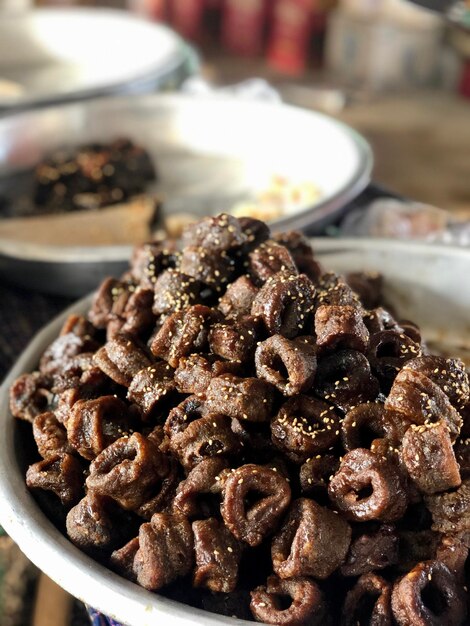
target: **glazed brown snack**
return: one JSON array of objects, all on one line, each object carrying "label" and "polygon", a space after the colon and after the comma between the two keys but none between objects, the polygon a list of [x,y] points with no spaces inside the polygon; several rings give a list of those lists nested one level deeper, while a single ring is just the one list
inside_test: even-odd
[{"label": "glazed brown snack", "polygon": [[73,449],[67,438],[67,431],[57,419],[53,412],[46,412],[38,415],[34,418],[33,425],[33,435],[40,455],[45,459],[61,453],[72,453]]},{"label": "glazed brown snack", "polygon": [[337,349],[340,347],[353,349],[362,352],[366,352],[369,342],[369,333],[362,319],[362,310],[360,306],[324,305],[320,305],[317,309],[315,315],[315,331],[317,338],[317,345],[323,350],[328,350]]},{"label": "glazed brown snack", "polygon": [[[129,435],[132,431],[132,420],[127,405],[121,400],[114,396],[103,396],[94,400],[79,400],[73,405],[67,424],[67,436],[70,444],[76,452],[86,459],[91,461],[110,444],[124,435]],[[41,415],[34,421],[37,426],[37,421]]]},{"label": "glazed brown snack", "polygon": [[238,320],[227,320],[226,322],[214,324],[209,334],[209,343],[210,349],[215,355],[232,362],[237,362],[241,363],[250,362],[253,358],[257,342],[261,337],[259,320],[250,316],[246,316],[242,319]]},{"label": "glazed brown snack", "polygon": [[288,249],[284,246],[272,241],[266,241],[249,254],[249,272],[255,283],[262,285],[270,278],[281,271],[287,271],[295,274],[299,273],[297,267]]},{"label": "glazed brown snack", "polygon": [[215,355],[208,355],[192,354],[187,357],[182,357],[179,361],[178,366],[174,374],[174,381],[179,392],[186,394],[204,394],[212,378],[216,378],[224,374],[231,373],[236,375],[241,372],[241,368],[240,364],[223,360],[219,360]]},{"label": "glazed brown snack", "polygon": [[182,431],[171,436],[169,446],[172,453],[176,456],[183,467],[188,471],[206,458],[224,456],[235,457],[240,448],[240,442],[232,431],[230,419],[224,415],[211,413],[192,422]]},{"label": "glazed brown snack", "polygon": [[130,271],[120,279],[108,278],[98,289],[87,318],[73,314],[38,363],[38,371],[22,375],[10,389],[11,411],[16,418],[32,424],[32,436],[42,460],[32,459],[25,480],[46,512],[80,549],[128,579],[150,590],[210,611],[285,626],[345,625],[358,626],[456,626],[468,623],[465,600],[470,542],[470,387],[465,367],[459,360],[428,355],[416,325],[398,320],[381,307],[380,277],[357,273],[345,278],[322,270],[305,238],[299,232],[271,236],[267,226],[258,220],[221,215],[189,226],[180,241],[150,242],[135,250]]},{"label": "glazed brown snack", "polygon": [[398,469],[390,459],[367,449],[357,448],[345,454],[338,471],[330,482],[329,491],[330,498],[347,517],[356,521],[369,521],[373,520],[388,521],[394,521],[402,517],[406,509],[407,503],[407,498]]},{"label": "glazed brown snack", "polygon": [[389,524],[383,524],[378,529],[360,535],[352,541],[347,557],[341,568],[341,573],[345,576],[357,576],[377,571],[398,563],[399,557],[399,537],[394,527]]},{"label": "glazed brown snack", "polygon": [[177,367],[181,358],[196,352],[208,351],[208,343],[209,327],[220,319],[220,315],[215,311],[203,305],[195,305],[168,316],[161,327],[153,338],[150,347],[152,353],[155,357],[165,360],[171,367]]},{"label": "glazed brown snack", "polygon": [[386,408],[400,412],[412,423],[424,425],[444,420],[448,427],[452,442],[454,442],[462,427],[462,418],[459,413],[452,405],[444,390],[430,378],[419,371],[404,367],[397,375],[385,404]]},{"label": "glazed brown snack", "polygon": [[160,513],[156,513],[149,523],[142,524],[139,531],[139,548],[134,556],[133,569],[138,583],[149,590],[156,590],[185,575],[191,570],[193,558],[193,538],[189,522],[183,516]]},{"label": "glazed brown snack", "polygon": [[341,430],[342,443],[345,449],[349,451],[358,448],[369,447],[373,441],[378,438],[384,438],[388,440],[391,446],[398,446],[401,442],[405,433],[409,428],[410,424],[401,415],[385,409],[382,403],[368,403],[360,404],[348,412],[342,421]]},{"label": "glazed brown snack", "polygon": [[294,275],[285,270],[269,277],[253,301],[251,312],[252,316],[259,316],[262,320],[269,335],[278,334],[288,338],[293,338],[304,333],[304,329],[311,327],[313,316],[313,297],[316,289],[306,275]]},{"label": "glazed brown snack", "polygon": [[169,471],[169,461],[158,449],[153,442],[139,433],[134,433],[131,437],[126,436],[116,440],[101,452],[92,462],[90,466],[90,472],[86,482],[88,489],[92,489],[105,496],[112,497],[124,510],[132,510],[144,503],[151,490]]},{"label": "glazed brown snack", "polygon": [[235,590],[238,578],[238,570],[242,549],[240,544],[223,524],[214,518],[194,522],[192,526],[194,532],[196,564],[193,583],[195,587],[205,587],[215,592],[230,592]]},{"label": "glazed brown snack", "polygon": [[435,423],[419,426],[413,424],[407,431],[403,439],[402,456],[403,461],[410,476],[421,492],[429,494],[446,491],[461,484],[461,480],[459,468],[454,452],[447,425],[443,422],[435,422]]},{"label": "glazed brown snack", "polygon": [[259,342],[256,350],[255,359],[257,376],[276,386],[280,392],[287,396],[293,396],[308,390],[313,385],[316,369],[316,347],[306,339],[289,340],[279,335],[274,335],[263,342]]},{"label": "glazed brown snack", "polygon": [[391,385],[397,373],[404,364],[412,359],[421,352],[420,345],[415,342],[409,337],[403,333],[401,328],[384,330],[371,334],[368,351],[368,357],[373,369],[381,380],[383,384],[387,384]]},{"label": "glazed brown snack", "polygon": [[203,460],[192,469],[184,480],[179,483],[173,503],[174,510],[186,515],[188,518],[209,517],[212,510],[216,509],[215,513],[220,507],[221,496],[217,500],[217,504],[211,505],[214,498],[210,496],[221,495],[221,484],[219,476],[228,465],[228,461],[220,456],[218,457],[209,457]]},{"label": "glazed brown snack", "polygon": [[271,421],[271,434],[274,445],[282,451],[289,458],[294,462],[301,463],[310,457],[326,451],[334,446],[339,436],[339,419],[333,407],[327,403],[305,395],[299,395],[285,402],[277,415]]},{"label": "glazed brown snack", "polygon": [[327,491],[329,479],[337,472],[340,462],[335,456],[327,454],[321,455],[319,454],[314,457],[309,459],[300,467],[299,476],[301,492],[308,495],[316,494],[317,496]]},{"label": "glazed brown snack", "polygon": [[31,374],[24,374],[17,379],[10,389],[10,409],[13,416],[33,423],[34,418],[45,411],[52,400],[51,386],[52,382],[48,377],[44,376],[39,372],[34,372]]},{"label": "glazed brown snack", "polygon": [[63,506],[68,508],[77,503],[83,492],[83,469],[79,461],[73,455],[60,453],[43,460],[30,466],[26,475],[26,483],[29,488],[39,488],[39,489],[52,492],[59,497]]},{"label": "glazed brown snack", "polygon": [[465,591],[457,582],[456,578],[441,561],[428,561],[419,564],[410,572],[394,584],[392,596],[392,608],[395,619],[399,626],[407,626],[411,624],[418,626],[439,626],[445,624],[449,626],[456,626],[463,623],[466,615]]},{"label": "glazed brown snack", "polygon": [[347,593],[343,609],[343,613],[341,622],[342,626],[355,626],[358,624],[367,624],[385,626],[392,626],[393,620],[391,605],[391,587],[389,583],[381,577],[375,574],[366,574],[361,576],[354,587]]},{"label": "glazed brown snack", "polygon": [[[321,592],[315,582],[306,578],[294,578],[287,580],[282,580],[274,576],[270,576],[265,587],[258,587],[251,594],[251,602],[250,607],[255,618],[261,622],[283,626],[302,626],[308,624],[315,626],[321,623],[325,612],[325,608]],[[292,600],[289,608],[283,608],[280,601],[286,597]]]},{"label": "glazed brown snack", "polygon": [[[226,525],[236,538],[247,543],[252,547],[260,544],[267,535],[272,533],[289,504],[291,496],[291,490],[287,481],[280,473],[270,468],[250,464],[244,465],[233,471],[227,479],[224,486],[224,499],[221,508],[221,513]],[[256,501],[249,509],[246,504],[250,494],[255,494]]]},{"label": "glazed brown snack", "polygon": [[351,532],[349,524],[333,511],[320,506],[312,500],[303,497],[293,503],[284,525],[274,539],[272,545],[272,556],[274,572],[283,579],[301,576],[311,576],[318,579],[328,578],[344,560],[349,547]]},{"label": "glazed brown snack", "polygon": [[93,555],[109,551],[122,544],[126,537],[127,527],[129,523],[114,501],[109,498],[101,496],[91,489],[81,501],[69,511],[66,522],[68,535],[72,542],[83,550]]},{"label": "glazed brown snack", "polygon": [[314,388],[317,395],[332,403],[342,412],[346,412],[361,403],[376,400],[380,390],[379,383],[371,371],[369,362],[363,354],[354,350],[340,350],[321,359],[318,364]]},{"label": "glazed brown snack", "polygon": [[85,145],[73,150],[67,149],[57,150],[36,166],[34,174],[34,202],[41,213],[52,213],[60,211],[72,211],[84,209],[92,210],[124,200],[135,194],[143,191],[156,177],[155,170],[149,155],[144,149],[127,139],[118,139],[108,144],[95,144]]}]

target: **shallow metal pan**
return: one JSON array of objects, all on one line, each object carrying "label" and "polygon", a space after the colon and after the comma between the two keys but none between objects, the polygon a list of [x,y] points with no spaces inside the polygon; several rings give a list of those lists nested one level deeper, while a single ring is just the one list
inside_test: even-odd
[{"label": "shallow metal pan", "polygon": [[164,26],[146,21],[127,12],[108,9],[72,8],[41,8],[18,14],[3,14],[0,20],[0,115],[41,106],[117,94],[146,92],[166,87],[176,87],[197,69],[197,61],[194,53],[177,34]]},{"label": "shallow metal pan", "polygon": [[[161,624],[172,626],[209,625],[225,624],[231,626],[253,623],[212,614],[166,599],[145,590],[111,572],[81,552],[66,539],[44,515],[26,488],[21,464],[23,447],[19,435],[19,426],[11,416],[8,407],[8,389],[14,379],[22,373],[34,369],[43,350],[57,335],[66,316],[66,311],[39,333],[20,358],[0,389],[0,523],[34,563],[71,594],[128,626],[154,626]],[[380,271],[385,275],[384,291],[387,298],[402,316],[412,319],[421,325],[426,340],[440,340],[440,345],[452,353],[456,346],[470,346],[470,292],[466,288],[470,271],[470,251],[433,245],[380,241],[356,240],[314,240],[313,245],[325,267],[341,271],[364,269]],[[90,305],[90,296],[72,306],[69,312],[85,312]]]},{"label": "shallow metal pan", "polygon": [[[327,116],[285,105],[242,101],[228,97],[197,97],[155,94],[130,98],[116,98],[43,109],[0,119],[0,192],[17,172],[32,167],[47,152],[63,144],[76,145],[92,141],[108,141],[124,135],[146,147],[156,163],[161,180],[154,190],[164,197],[165,212],[172,213],[184,211],[201,216],[230,209],[237,200],[251,197],[275,176],[282,176],[293,181],[312,181],[322,193],[318,201],[286,215],[271,224],[274,229],[308,228],[310,233],[318,232],[334,220],[345,204],[357,196],[370,181],[373,159],[369,145],[357,132]],[[122,249],[111,246],[61,248],[58,241],[49,246],[0,239],[0,273],[23,286],[66,295],[80,295],[93,288],[102,275],[116,272],[116,263],[127,261],[127,254]]]}]

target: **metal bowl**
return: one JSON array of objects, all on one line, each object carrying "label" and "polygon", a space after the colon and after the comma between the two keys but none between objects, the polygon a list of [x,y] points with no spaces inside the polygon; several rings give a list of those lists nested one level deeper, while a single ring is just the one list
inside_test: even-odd
[{"label": "metal bowl", "polygon": [[178,35],[164,26],[148,22],[127,12],[108,9],[69,8],[61,9],[48,8],[33,10],[18,14],[2,15],[0,22],[0,115],[24,109],[115,94],[136,93],[177,86],[198,68],[195,55]]},{"label": "metal bowl", "polygon": [[[344,205],[358,195],[369,182],[373,161],[371,149],[365,140],[352,129],[324,115],[285,105],[245,101],[227,97],[197,97],[155,94],[130,98],[116,98],[42,109],[0,119],[0,195],[22,170],[33,167],[44,154],[64,144],[77,145],[93,141],[109,141],[123,135],[147,148],[156,163],[160,180],[154,191],[163,196],[166,214],[185,212],[201,216],[230,209],[236,201],[254,196],[276,175],[292,181],[312,181],[321,191],[321,199],[296,210],[271,223],[273,229],[308,228],[313,235],[333,220]],[[39,246],[27,241],[2,239],[0,233],[0,272],[20,285],[46,291],[78,296],[94,288],[100,276],[115,272],[115,262],[126,262],[127,256],[114,246],[77,247],[61,248],[59,242]]]},{"label": "metal bowl", "polygon": [[[22,373],[34,369],[43,350],[56,337],[65,318],[70,311],[85,313],[90,303],[90,296],[76,304],[46,327],[33,341],[20,358],[0,389],[0,522],[26,555],[43,571],[71,594],[120,622],[132,626],[154,626],[161,623],[170,626],[210,625],[225,624],[229,626],[253,623],[212,614],[172,601],[147,591],[113,573],[81,552],[66,539],[46,517],[26,488],[24,480],[24,443],[20,437],[20,425],[11,417],[8,407],[8,390],[14,379]],[[333,241],[319,241],[312,242],[325,266],[340,271],[352,271],[360,269],[381,271],[385,277],[385,296],[400,314],[421,324],[425,338],[434,342],[439,341],[442,348],[452,353],[455,349],[470,346],[470,291],[462,287],[467,284],[470,271],[470,251],[431,245],[369,240]]]}]

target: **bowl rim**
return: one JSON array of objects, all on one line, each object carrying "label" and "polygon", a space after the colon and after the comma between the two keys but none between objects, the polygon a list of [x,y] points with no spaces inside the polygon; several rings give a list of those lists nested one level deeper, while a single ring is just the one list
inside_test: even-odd
[{"label": "bowl rim", "polygon": [[149,65],[132,76],[108,82],[100,86],[90,87],[80,87],[71,91],[25,97],[9,104],[5,101],[0,101],[0,118],[13,116],[19,114],[34,113],[44,108],[78,103],[95,99],[103,99],[139,91],[149,91],[149,84],[162,84],[174,75],[181,74],[181,80],[192,73],[182,69],[192,66],[196,70],[199,65],[199,58],[194,49],[189,45],[172,29],[164,24],[150,22],[140,15],[123,11],[109,7],[51,7],[37,7],[24,14],[6,14],[2,19],[16,22],[20,19],[26,20],[43,19],[58,17],[67,17],[71,22],[75,16],[92,19],[96,17],[101,20],[105,19],[126,21],[130,28],[145,28],[154,30],[155,34],[162,33],[173,38],[174,42],[174,50],[159,64]]},{"label": "bowl rim", "polygon": [[[231,106],[243,111],[251,108],[261,110],[279,111],[280,115],[301,115],[307,118],[321,120],[338,129],[347,137],[357,152],[358,158],[355,170],[337,191],[328,197],[271,222],[270,226],[273,231],[289,229],[304,229],[321,222],[340,211],[363,191],[370,182],[374,163],[374,158],[371,146],[364,136],[348,125],[324,113],[284,103],[237,99],[230,95],[213,93],[195,96],[180,91],[180,93],[154,93],[135,96],[120,96],[91,99],[87,102],[72,102],[36,110],[21,111],[9,117],[39,115],[44,111],[59,110],[75,106],[103,108],[125,106],[127,102],[134,106],[139,105],[159,104],[163,106],[184,107],[193,102],[195,106],[216,106],[225,107],[230,112]],[[0,255],[6,259],[58,263],[106,262],[119,261],[127,257],[129,246],[72,246],[66,247],[8,241],[4,238],[0,238]],[[0,124],[5,123],[5,118],[0,118]]]},{"label": "bowl rim", "polygon": [[[0,522],[8,533],[30,560],[69,593],[113,618],[130,626],[155,626],[162,617],[169,626],[187,626],[196,622],[213,626],[220,624],[248,626],[251,622],[218,615],[177,602],[147,591],[107,569],[79,550],[57,529],[41,510],[27,488],[15,456],[14,441],[15,424],[8,407],[9,387],[18,376],[35,368],[41,351],[58,335],[60,327],[70,313],[84,312],[90,304],[92,293],[72,305],[54,319],[35,336],[8,374],[0,388],[0,479]],[[442,255],[452,258],[463,258],[470,262],[470,250],[416,242],[359,239],[329,240],[313,239],[313,248],[319,252],[319,259],[327,258],[329,254],[365,250],[386,251],[401,255],[405,252],[411,256],[423,255],[430,256]]]}]

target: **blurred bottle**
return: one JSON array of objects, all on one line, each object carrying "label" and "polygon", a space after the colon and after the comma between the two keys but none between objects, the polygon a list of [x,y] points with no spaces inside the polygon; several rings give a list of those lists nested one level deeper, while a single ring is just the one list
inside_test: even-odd
[{"label": "blurred bottle", "polygon": [[230,52],[244,56],[257,56],[262,53],[267,4],[264,0],[225,0],[223,8],[222,26],[221,31],[222,45]]},{"label": "blurred bottle", "polygon": [[463,66],[462,72],[459,85],[459,93],[466,98],[470,98],[470,61],[466,61]]},{"label": "blurred bottle", "polygon": [[443,25],[440,19],[429,12],[401,0],[342,0],[339,9],[335,11],[329,21],[326,48],[326,58],[328,69],[341,83],[359,88],[374,90],[394,90],[433,86],[437,84],[439,77],[439,67],[442,44]]},{"label": "blurred bottle", "polygon": [[[451,82],[457,73],[454,85],[456,89],[463,97],[470,98],[470,36],[468,30],[458,25],[452,25],[448,32],[448,36],[451,50],[454,54],[454,67],[446,67],[446,77],[451,77]],[[468,20],[470,25],[470,7],[468,10]],[[454,77],[452,70],[454,70]]]},{"label": "blurred bottle", "polygon": [[211,49],[218,48],[220,44],[220,39],[222,16],[222,7],[225,0],[205,0],[205,9],[203,13],[203,34],[204,38],[203,43],[207,48]]},{"label": "blurred bottle", "polygon": [[296,75],[301,74],[306,68],[308,56],[310,37],[312,29],[312,0],[277,0],[274,5],[267,56],[268,64],[274,69],[281,72]]},{"label": "blurred bottle", "polygon": [[324,61],[324,52],[328,21],[329,14],[336,5],[336,0],[315,0],[311,16],[311,30],[309,52],[309,62],[312,67],[316,69],[323,67]]},{"label": "blurred bottle", "polygon": [[193,41],[201,39],[202,34],[203,16],[205,5],[205,0],[169,0],[169,13],[171,22],[174,28],[184,37]]}]

